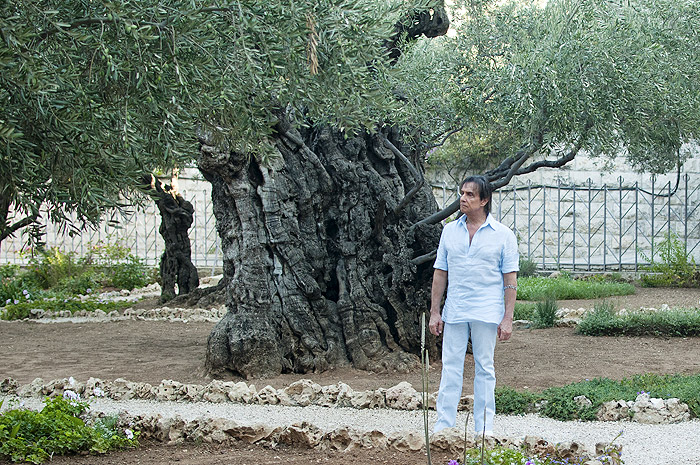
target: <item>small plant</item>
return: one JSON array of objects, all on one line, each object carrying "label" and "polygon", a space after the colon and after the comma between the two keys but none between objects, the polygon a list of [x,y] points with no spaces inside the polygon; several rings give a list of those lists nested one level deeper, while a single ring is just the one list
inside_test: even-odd
[{"label": "small plant", "polygon": [[659,251],[660,261],[655,261],[653,256],[652,258],[644,257],[652,263],[647,270],[655,274],[643,274],[641,277],[641,285],[648,287],[700,287],[700,271],[696,265],[694,259],[687,254],[683,244],[675,235],[667,235],[666,239],[659,243]]},{"label": "small plant", "polygon": [[88,426],[82,418],[88,407],[88,403],[80,400],[79,396],[71,391],[65,391],[64,396],[51,399],[47,398],[44,402],[45,406],[41,411],[36,411],[19,408],[6,411],[0,415],[0,455],[8,458],[14,462],[29,462],[37,464],[47,461],[54,455],[66,455],[80,452],[103,453],[112,450],[138,446],[137,433],[127,429],[122,430],[117,427],[117,422],[107,422],[99,419],[93,426]]},{"label": "small plant", "polygon": [[694,309],[674,309],[662,311],[650,312],[637,311],[618,315],[612,310],[612,305],[602,303],[600,307],[596,306],[593,311],[586,314],[576,329],[577,333],[593,336],[617,336],[621,335],[634,336],[690,337],[700,336],[700,312]]},{"label": "small plant", "polygon": [[557,316],[558,306],[556,301],[552,298],[547,298],[546,300],[537,303],[535,312],[534,321],[536,328],[550,328],[554,326],[557,320]]},{"label": "small plant", "polygon": [[[603,378],[597,378],[570,384],[565,386],[549,388],[540,392],[522,391],[500,387],[496,389],[496,410],[501,413],[519,415],[537,411],[540,415],[566,421],[575,420],[587,421],[596,419],[596,413],[603,403],[614,400],[634,401],[640,392],[646,392],[652,397],[667,399],[673,397],[688,405],[691,415],[697,418],[700,414],[700,375],[665,375],[645,374],[623,379],[619,381]],[[573,400],[579,396],[584,396],[592,403],[586,406]]]},{"label": "small plant", "polygon": [[519,268],[520,270],[518,274],[519,277],[530,277],[535,275],[537,269],[537,265],[534,261],[529,258],[525,257],[521,255],[519,262]]},{"label": "small plant", "polygon": [[79,275],[84,271],[84,265],[76,261],[73,253],[63,253],[57,248],[51,248],[47,250],[39,250],[36,256],[30,260],[30,265],[29,272],[27,276],[30,281],[36,284],[36,286],[42,289],[48,289],[59,285],[63,281]]},{"label": "small plant", "polygon": [[601,281],[574,280],[569,276],[561,276],[556,278],[544,277],[536,277],[522,278],[518,280],[518,300],[537,301],[553,298],[558,300],[575,299],[591,299],[602,298],[617,295],[627,295],[636,293],[634,286],[628,283]]},{"label": "small plant", "polygon": [[534,320],[537,305],[536,303],[518,302],[516,300],[514,308],[514,320]]}]

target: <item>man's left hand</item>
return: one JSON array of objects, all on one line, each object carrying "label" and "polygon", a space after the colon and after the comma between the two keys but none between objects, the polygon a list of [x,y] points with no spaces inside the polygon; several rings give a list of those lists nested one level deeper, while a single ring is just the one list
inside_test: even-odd
[{"label": "man's left hand", "polygon": [[503,319],[499,325],[497,331],[498,339],[501,341],[506,341],[511,338],[512,332],[512,320],[508,319]]}]

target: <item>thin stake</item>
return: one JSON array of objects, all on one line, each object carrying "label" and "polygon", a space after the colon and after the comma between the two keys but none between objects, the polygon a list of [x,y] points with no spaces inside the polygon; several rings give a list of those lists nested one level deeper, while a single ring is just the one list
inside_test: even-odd
[{"label": "thin stake", "polygon": [[486,408],[484,408],[484,414],[482,431],[481,446],[481,464],[483,465],[485,464],[484,459],[485,438],[485,433],[486,413]]},{"label": "thin stake", "polygon": [[427,460],[428,465],[432,465],[431,457],[430,442],[428,423],[428,390],[429,386],[428,379],[428,354],[425,346],[426,324],[426,315],[423,311],[421,321],[421,359],[422,389],[423,411],[424,429]]},{"label": "thin stake", "polygon": [[464,445],[463,460],[463,464],[466,464],[467,458],[467,435],[469,416],[470,418],[470,413],[468,410],[465,422],[464,433]]}]

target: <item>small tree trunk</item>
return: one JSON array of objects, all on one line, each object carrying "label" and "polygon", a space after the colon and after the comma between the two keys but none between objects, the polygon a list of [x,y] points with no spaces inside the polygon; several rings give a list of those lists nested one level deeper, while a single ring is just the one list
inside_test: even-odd
[{"label": "small tree trunk", "polygon": [[187,294],[199,286],[198,272],[191,260],[191,246],[188,231],[193,221],[194,208],[191,203],[185,200],[182,196],[169,186],[163,184],[155,178],[151,178],[151,195],[159,209],[161,216],[161,224],[158,231],[164,239],[165,250],[161,257],[160,269],[161,285],[161,302],[167,302],[175,297],[175,285],[177,282],[179,295]]}]

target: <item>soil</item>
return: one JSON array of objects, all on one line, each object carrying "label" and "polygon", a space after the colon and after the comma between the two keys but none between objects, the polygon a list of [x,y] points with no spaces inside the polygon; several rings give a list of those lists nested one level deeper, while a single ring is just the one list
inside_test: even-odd
[{"label": "soil", "polygon": [[[62,323],[46,324],[25,321],[0,323],[0,379],[11,377],[23,385],[38,377],[48,380],[72,376],[83,381],[91,377],[112,380],[119,378],[158,385],[165,378],[187,383],[205,384],[212,380],[203,371],[206,342],[213,323],[192,323],[126,320],[97,323]],[[572,328],[516,330],[511,340],[497,345],[495,361],[499,386],[537,390],[597,377],[619,379],[645,373],[670,374],[700,374],[700,338],[606,337],[577,336]],[[426,462],[425,454],[382,451],[339,452],[279,448],[271,449],[240,443],[226,445],[186,444],[177,446],[146,442],[137,450],[117,452],[97,457],[55,457],[51,463],[104,464],[233,464],[300,464],[345,461],[358,465],[384,463],[421,464]],[[390,387],[407,380],[420,390],[420,371],[408,373],[372,373],[345,367],[322,373],[301,375],[287,374],[265,379],[246,380],[260,389],[268,384],[276,388],[284,387],[299,379],[308,378],[322,385],[344,382],[356,390]],[[639,289],[636,295],[608,299],[618,308],[660,307],[663,303],[673,307],[700,308],[700,289]],[[434,361],[430,370],[430,390],[436,390],[439,383],[440,362]],[[473,362],[468,355],[466,362],[464,392],[471,393]],[[596,301],[559,301],[560,308],[591,308]],[[446,463],[450,457],[436,455],[433,463]],[[237,381],[242,379],[231,375],[223,379]]]}]

